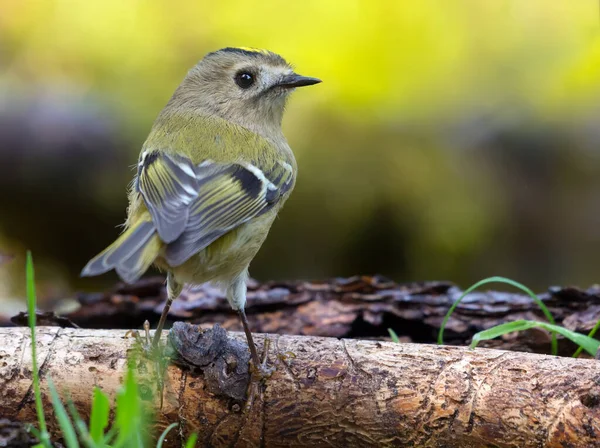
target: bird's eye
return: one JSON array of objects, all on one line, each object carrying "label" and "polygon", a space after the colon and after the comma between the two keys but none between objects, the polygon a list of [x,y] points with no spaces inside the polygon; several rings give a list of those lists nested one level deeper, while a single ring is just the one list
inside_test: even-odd
[{"label": "bird's eye", "polygon": [[235,81],[238,86],[243,89],[246,89],[250,87],[254,84],[255,80],[254,75],[248,72],[244,71],[238,73],[235,77]]}]

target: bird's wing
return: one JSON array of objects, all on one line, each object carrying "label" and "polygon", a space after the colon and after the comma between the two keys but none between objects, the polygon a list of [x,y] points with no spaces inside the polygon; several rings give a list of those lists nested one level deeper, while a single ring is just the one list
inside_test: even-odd
[{"label": "bird's wing", "polygon": [[165,257],[170,266],[178,266],[221,236],[238,226],[273,207],[285,192],[293,186],[293,172],[291,167],[283,161],[276,162],[273,166],[266,170],[250,163],[236,163],[230,164],[218,163],[207,160],[198,165],[194,165],[186,158],[155,152],[147,155],[141,159],[138,178],[138,188],[144,199],[160,237],[167,245]]},{"label": "bird's wing", "polygon": [[166,154],[154,151],[145,151],[141,156],[138,166],[137,189],[141,194],[151,215],[154,224],[162,241],[170,243],[176,240],[184,231],[188,221],[190,204],[198,197],[199,184],[194,166],[189,159]]}]

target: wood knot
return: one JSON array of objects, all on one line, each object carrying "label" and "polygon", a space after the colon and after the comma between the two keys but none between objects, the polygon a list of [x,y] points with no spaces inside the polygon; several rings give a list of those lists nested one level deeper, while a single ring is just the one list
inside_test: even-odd
[{"label": "wood knot", "polygon": [[211,393],[232,398],[236,400],[244,400],[250,376],[248,366],[250,356],[247,345],[239,341],[229,338],[225,329],[216,324],[213,328],[204,331],[198,327],[182,322],[175,322],[169,333],[169,341],[177,356],[175,362],[182,367],[202,372],[207,388]]}]

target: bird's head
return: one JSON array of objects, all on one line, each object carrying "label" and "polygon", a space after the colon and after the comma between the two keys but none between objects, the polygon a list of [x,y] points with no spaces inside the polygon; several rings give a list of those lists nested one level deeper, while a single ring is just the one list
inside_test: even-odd
[{"label": "bird's head", "polygon": [[246,48],[226,48],[207,54],[195,67],[191,69],[171,100],[200,111],[214,115],[255,130],[264,127],[280,127],[286,100],[289,95],[295,88],[320,83],[319,79],[296,74],[288,63],[280,56],[269,51]]}]

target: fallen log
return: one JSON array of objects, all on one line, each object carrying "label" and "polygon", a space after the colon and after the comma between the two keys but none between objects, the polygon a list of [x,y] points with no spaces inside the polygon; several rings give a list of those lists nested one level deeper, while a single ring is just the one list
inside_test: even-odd
[{"label": "fallen log", "polygon": [[[206,336],[196,329],[182,328],[173,330],[171,337],[183,358],[183,364],[169,366],[166,372],[162,404],[155,429],[160,430],[173,422],[179,422],[181,435],[199,432],[199,446],[230,446],[439,447],[564,447],[583,448],[600,447],[600,361],[566,358],[495,350],[326,338],[273,335],[269,363],[277,368],[250,403],[238,402],[226,388],[203,368],[190,370],[190,358],[184,352]],[[38,350],[46,415],[52,415],[47,392],[47,378],[51,377],[61,390],[66,389],[81,415],[88,418],[92,387],[97,385],[113,398],[122,380],[128,353],[135,341],[122,331],[90,330],[41,326],[38,330]],[[27,328],[0,328],[0,386],[2,403],[0,418],[22,422],[36,422],[32,388],[30,341]],[[244,341],[242,334],[229,334],[234,341]],[[170,440],[171,446],[178,446],[180,440]],[[209,344],[218,339],[213,331]],[[257,337],[261,351],[264,338]],[[142,388],[153,386],[142,381]],[[56,425],[49,427],[56,434]]]},{"label": "fallen log", "polygon": [[[464,292],[452,283],[436,281],[400,284],[380,276],[357,276],[348,278],[336,278],[321,282],[249,282],[247,313],[251,328],[258,333],[269,333],[346,338],[379,338],[388,336],[388,328],[394,329],[404,342],[435,343],[440,325],[448,309]],[[84,328],[139,329],[146,318],[155,326],[161,313],[166,296],[163,277],[145,278],[132,285],[120,284],[106,293],[78,294],[80,308],[65,315],[74,323]],[[470,294],[457,308],[448,322],[445,334],[446,342],[457,345],[467,345],[475,333],[499,324],[520,319],[546,320],[539,307],[527,295],[498,291],[477,291]],[[188,287],[171,307],[169,319],[210,326],[217,323],[231,331],[242,331],[238,316],[227,303],[221,291],[209,285]],[[592,286],[586,290],[570,287],[553,287],[539,295],[559,324],[573,331],[588,333],[600,318],[600,286]],[[543,330],[537,329],[482,343],[485,347],[549,354],[551,336]],[[566,339],[559,338],[559,354],[570,356],[577,347]],[[27,325],[25,317],[14,320],[21,325]]]}]

